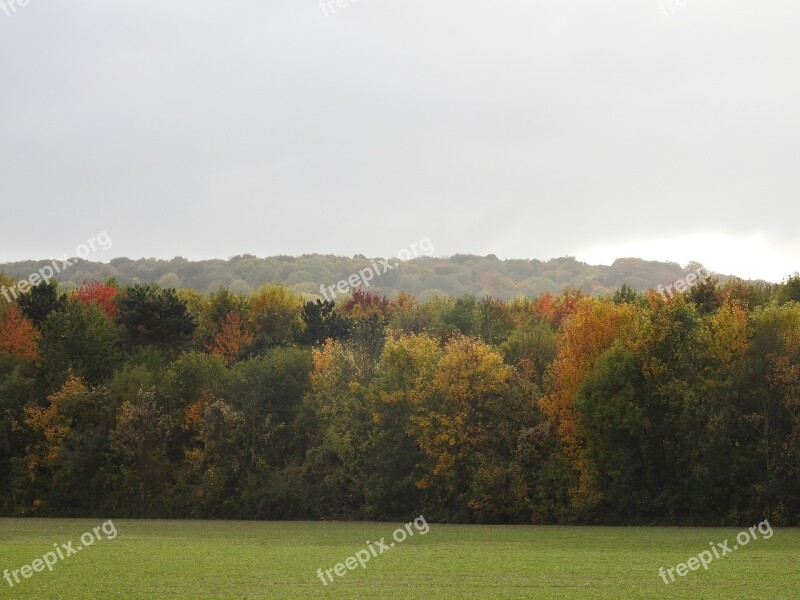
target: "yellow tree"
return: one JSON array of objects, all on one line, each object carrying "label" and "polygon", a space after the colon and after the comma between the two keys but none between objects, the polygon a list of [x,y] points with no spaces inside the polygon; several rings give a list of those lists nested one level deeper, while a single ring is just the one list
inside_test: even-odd
[{"label": "yellow tree", "polygon": [[249,315],[250,327],[255,333],[258,346],[264,348],[288,345],[293,341],[295,334],[303,325],[302,317],[303,299],[297,292],[283,285],[277,284],[269,284],[261,287],[251,295],[249,305]]},{"label": "yellow tree", "polygon": [[550,392],[539,402],[543,411],[555,425],[564,448],[564,454],[578,473],[578,483],[569,491],[574,505],[592,505],[599,500],[598,492],[594,489],[595,471],[588,458],[579,414],[574,405],[580,386],[598,359],[617,340],[629,345],[634,342],[639,328],[638,309],[633,305],[625,303],[619,305],[595,298],[583,298],[578,301],[573,314],[564,321],[557,342],[557,354],[551,368],[550,379]]},{"label": "yellow tree", "polygon": [[420,466],[427,460],[411,432],[411,418],[417,407],[423,405],[431,390],[442,352],[438,339],[427,334],[411,334],[387,340],[377,367],[370,397],[373,423],[368,461],[368,481],[367,500],[374,518],[389,518],[393,515],[419,510],[423,493],[417,485]]},{"label": "yellow tree", "polygon": [[748,314],[739,301],[725,300],[718,310],[707,318],[704,333],[704,341],[710,355],[719,362],[729,375],[733,375],[740,366],[740,361],[745,358],[750,336],[750,328],[748,322]]},{"label": "yellow tree", "polygon": [[428,459],[423,475],[416,485],[423,489],[435,486],[440,497],[452,499],[458,492],[465,492],[469,485],[468,474],[475,470],[467,463],[490,439],[489,421],[507,395],[512,369],[504,363],[502,356],[485,343],[471,337],[457,336],[447,343],[430,386],[414,394],[413,400],[416,404],[411,420],[410,432]]},{"label": "yellow tree", "polygon": [[27,447],[26,462],[28,474],[31,481],[35,480],[42,469],[50,469],[55,465],[61,453],[64,441],[70,433],[73,421],[73,415],[81,399],[85,397],[88,390],[82,380],[74,375],[70,370],[66,381],[58,391],[48,396],[49,404],[46,408],[31,406],[25,408],[25,422],[37,435],[38,440]]}]

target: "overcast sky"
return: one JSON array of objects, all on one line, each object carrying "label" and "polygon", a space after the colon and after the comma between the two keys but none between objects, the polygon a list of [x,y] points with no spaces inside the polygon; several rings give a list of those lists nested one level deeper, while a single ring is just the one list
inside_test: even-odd
[{"label": "overcast sky", "polygon": [[362,0],[324,11],[317,0],[262,0],[137,2],[126,0],[34,0],[15,10],[0,8],[0,200],[3,210],[0,261],[61,256],[105,229],[113,241],[112,250],[89,257],[225,258],[245,252],[260,255],[317,253],[391,255],[429,236],[438,255],[495,253],[502,258],[548,258],[567,255],[605,264],[620,256],[702,262],[716,271],[777,280],[800,268],[800,5],[797,1],[691,0],[549,0]]}]

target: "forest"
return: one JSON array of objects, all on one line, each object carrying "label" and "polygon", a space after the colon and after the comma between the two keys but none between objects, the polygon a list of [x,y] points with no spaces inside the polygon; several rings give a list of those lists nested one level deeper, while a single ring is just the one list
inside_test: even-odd
[{"label": "forest", "polygon": [[[625,285],[641,292],[666,282],[672,282],[701,265],[692,262],[683,269],[678,263],[626,258],[618,259],[611,265],[591,265],[567,256],[549,260],[499,259],[494,255],[483,256],[459,254],[451,257],[420,256],[407,261],[389,260],[399,266],[370,282],[370,290],[394,299],[400,292],[410,293],[421,301],[443,295],[456,296],[471,294],[479,298],[486,296],[509,300],[521,294],[534,297],[544,292],[559,293],[570,287],[592,295],[611,293]],[[192,261],[178,256],[170,260],[149,258],[145,259],[115,258],[107,263],[72,258],[74,265],[58,276],[62,291],[75,291],[86,279],[103,281],[111,277],[122,285],[157,283],[164,288],[187,288],[211,295],[223,286],[233,293],[249,295],[265,283],[282,283],[304,294],[320,296],[320,284],[333,284],[371,265],[377,259],[359,255],[348,257],[313,254],[298,256],[275,256],[262,258],[245,254],[226,259]],[[49,265],[49,261],[28,261],[0,264],[0,270],[18,279]],[[734,278],[723,274],[715,274],[722,283]],[[769,287],[764,281],[758,284]]]},{"label": "forest", "polygon": [[[403,520],[423,513],[432,522],[473,523],[644,524],[735,525],[767,518],[775,525],[800,525],[800,274],[775,285],[709,278],[672,297],[626,285],[596,296],[577,288],[509,298],[435,295],[423,300],[403,291],[391,298],[362,288],[334,302],[312,301],[282,282],[267,283],[247,294],[220,287],[210,294],[151,283],[120,284],[114,279],[86,280],[65,293],[55,282],[41,283],[11,302],[0,300],[0,513],[5,516],[196,518],[295,520]],[[13,278],[0,274],[0,284],[13,285]]]}]

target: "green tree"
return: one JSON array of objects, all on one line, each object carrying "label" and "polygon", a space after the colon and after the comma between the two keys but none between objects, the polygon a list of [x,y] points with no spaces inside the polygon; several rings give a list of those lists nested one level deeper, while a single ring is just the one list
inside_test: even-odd
[{"label": "green tree", "polygon": [[259,518],[303,518],[318,509],[314,501],[308,502],[304,493],[305,483],[299,480],[300,469],[310,445],[310,439],[315,432],[314,420],[303,400],[310,388],[311,354],[307,349],[293,348],[274,348],[261,355],[239,363],[233,367],[225,395],[231,405],[243,418],[240,478],[242,502],[247,515]]},{"label": "green tree", "polygon": [[174,289],[162,289],[156,284],[141,285],[137,284],[124,290],[119,301],[119,313],[116,321],[122,325],[126,333],[126,341],[129,348],[144,345],[153,345],[164,349],[177,350],[188,343],[196,327],[196,323],[189,314],[186,303],[180,299]]},{"label": "green tree", "polygon": [[707,315],[716,311],[719,307],[721,303],[720,292],[718,288],[718,279],[710,278],[698,282],[692,286],[687,295],[689,301],[695,305],[700,315]]},{"label": "green tree", "polygon": [[40,344],[42,382],[46,382],[50,390],[58,388],[66,380],[68,369],[91,385],[101,382],[111,376],[120,360],[119,339],[116,326],[109,319],[101,307],[94,303],[88,304],[71,301],[64,310],[52,311],[42,325],[42,336]]},{"label": "green tree", "polygon": [[300,344],[311,346],[321,343],[328,339],[341,339],[346,338],[352,325],[351,320],[340,317],[335,310],[335,302],[317,300],[316,302],[310,301],[304,305],[301,317],[305,326],[303,330],[298,333],[297,339]]},{"label": "green tree", "polygon": [[779,304],[785,304],[789,302],[800,302],[800,273],[795,273],[794,275],[786,279],[779,287],[777,294],[777,299]]},{"label": "green tree", "polygon": [[37,326],[41,326],[51,313],[64,310],[66,306],[66,295],[58,292],[58,284],[52,281],[47,283],[43,282],[31,288],[30,292],[19,297],[18,303],[24,315],[31,319]]},{"label": "green tree", "polygon": [[652,508],[653,504],[650,494],[659,487],[659,473],[651,470],[653,451],[650,433],[653,429],[644,395],[644,382],[638,358],[631,349],[615,341],[613,346],[598,358],[590,374],[583,380],[575,402],[575,408],[580,413],[588,457],[593,467],[594,486],[602,491],[602,502],[612,519],[619,522],[638,517]]},{"label": "green tree", "polygon": [[450,310],[444,314],[443,319],[444,323],[453,327],[458,330],[461,334],[469,336],[475,334],[478,328],[477,321],[477,305],[475,297],[470,294],[466,294],[456,299]]}]

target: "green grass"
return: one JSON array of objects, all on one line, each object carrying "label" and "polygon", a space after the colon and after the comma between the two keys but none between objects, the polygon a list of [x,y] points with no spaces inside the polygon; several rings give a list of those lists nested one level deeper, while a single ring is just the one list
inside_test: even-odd
[{"label": "green grass", "polygon": [[[58,563],[52,572],[35,573],[12,588],[0,578],[0,598],[80,600],[103,599],[370,598],[416,598],[428,600],[474,598],[605,598],[609,599],[648,598],[747,598],[796,600],[800,595],[800,529],[776,529],[770,540],[759,539],[710,564],[708,571],[695,571],[666,587],[658,574],[658,567],[671,567],[728,538],[732,550],[738,529],[481,526],[431,525],[427,535],[415,535],[354,571],[324,587],[315,572],[332,567],[365,546],[365,541],[385,538],[388,545],[397,523],[295,523],[114,520],[119,536],[112,540],[103,539]],[[82,534],[101,524],[101,520],[44,520],[0,519],[0,571],[17,569],[52,549],[54,543],[79,542]]]}]

